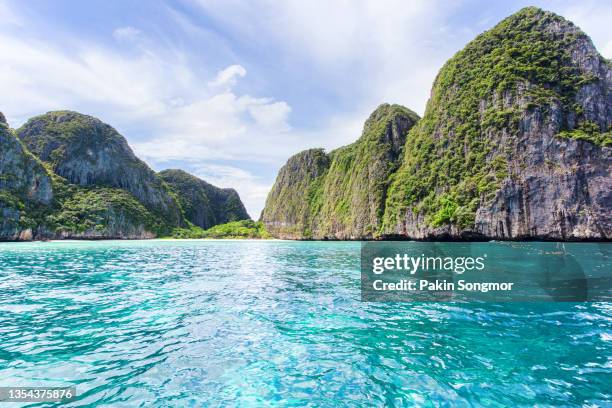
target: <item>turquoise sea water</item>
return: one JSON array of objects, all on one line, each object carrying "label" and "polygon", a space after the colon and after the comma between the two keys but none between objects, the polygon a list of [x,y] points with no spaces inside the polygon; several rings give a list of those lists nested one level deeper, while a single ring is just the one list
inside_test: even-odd
[{"label": "turquoise sea water", "polygon": [[0,386],[76,386],[79,398],[69,406],[309,406],[316,407],[349,406],[610,406],[612,402],[612,305],[608,303],[530,303],[482,304],[432,303],[365,303],[360,301],[359,243],[248,241],[109,241],[95,242],[25,243],[0,244]]}]

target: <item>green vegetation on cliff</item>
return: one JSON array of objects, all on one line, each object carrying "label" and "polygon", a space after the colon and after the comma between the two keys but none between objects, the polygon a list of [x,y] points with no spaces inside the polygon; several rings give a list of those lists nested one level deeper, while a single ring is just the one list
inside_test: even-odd
[{"label": "green vegetation on cliff", "polygon": [[417,114],[402,106],[383,104],[374,111],[365,123],[362,135],[355,143],[330,152],[330,167],[319,190],[322,197],[320,209],[313,208],[317,224],[314,232],[315,236],[333,236],[339,238],[373,237],[377,236],[383,214],[389,178],[399,165],[399,161],[409,129],[416,124],[419,119]]},{"label": "green vegetation on cliff", "polygon": [[[16,239],[23,231],[34,229],[44,221],[46,213],[46,207],[53,201],[53,194],[50,174],[41,162],[27,150],[4,121],[0,120],[0,240],[7,239]],[[4,118],[2,114],[0,119]]]},{"label": "green vegetation on cliff", "polygon": [[211,239],[267,239],[271,238],[267,232],[262,222],[258,222],[250,220],[240,220],[214,226],[206,230],[196,226],[192,225],[188,228],[178,228],[174,230],[170,238],[181,239],[202,239],[206,238]]},{"label": "green vegetation on cliff", "polygon": [[205,231],[204,236],[205,238],[226,239],[266,239],[270,238],[262,222],[258,222],[250,220],[241,220],[215,226]]},{"label": "green vegetation on cliff", "polygon": [[[63,111],[52,111],[29,119],[26,124],[17,130],[18,136],[27,146],[30,151],[42,160],[50,163],[55,169],[65,161],[85,158],[95,162],[95,150],[116,145],[126,145],[125,140],[110,126],[91,116],[65,110]],[[126,148],[124,151],[120,151],[121,155],[117,155],[116,159],[125,159],[124,155],[128,156],[130,151]],[[75,183],[80,184],[80,179]]]},{"label": "green vegetation on cliff", "polygon": [[279,172],[275,183],[267,198],[265,207],[262,215],[262,219],[268,230],[278,236],[289,238],[299,237],[303,234],[312,235],[311,226],[314,222],[312,215],[322,206],[322,184],[326,173],[329,167],[330,159],[323,149],[311,149],[299,153],[291,157]]},{"label": "green vegetation on cliff", "polygon": [[85,187],[104,187],[121,189],[130,192],[148,211],[160,218],[160,224],[164,224],[162,231],[170,232],[173,228],[182,226],[185,222],[179,205],[165,183],[142,161],[135,156],[124,137],[117,132],[114,128],[94,117],[70,111],[54,111],[29,119],[17,132],[18,136],[32,153],[49,165],[52,171],[65,179],[69,183]]},{"label": "green vegetation on cliff", "polygon": [[578,127],[572,130],[566,130],[562,131],[557,135],[560,137],[587,141],[594,144],[604,146],[612,146],[612,130],[605,132],[601,132],[599,125],[590,121],[584,121],[578,125]]},{"label": "green vegetation on cliff", "polygon": [[245,220],[250,218],[237,192],[233,189],[228,188],[224,189],[214,186],[182,170],[171,169],[162,171],[158,174],[170,187],[175,193],[186,219],[193,224],[204,229],[232,221]]},{"label": "green vegetation on cliff", "polygon": [[384,210],[384,205],[390,176],[397,169],[408,131],[419,120],[418,115],[406,108],[398,105],[383,104],[374,111],[366,122],[361,136],[355,143],[335,150],[327,154],[321,149],[313,149],[302,152],[290,158],[280,171],[267,200],[262,219],[270,233],[281,238],[326,238],[341,239],[377,236]]},{"label": "green vegetation on cliff", "polygon": [[76,188],[72,187],[70,196],[59,204],[59,208],[50,215],[48,221],[57,233],[65,233],[70,235],[81,234],[85,237],[89,235],[96,236],[116,237],[129,236],[136,237],[147,232],[158,234],[164,231],[163,221],[153,215],[133,196],[129,192],[120,189],[99,187],[87,188]]}]

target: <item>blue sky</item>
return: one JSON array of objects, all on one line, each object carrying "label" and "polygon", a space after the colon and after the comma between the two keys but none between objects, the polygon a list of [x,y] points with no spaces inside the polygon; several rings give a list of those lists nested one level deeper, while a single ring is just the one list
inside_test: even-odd
[{"label": "blue sky", "polygon": [[422,115],[434,77],[444,62],[474,37],[525,5],[535,5],[559,13],[579,25],[593,40],[602,55],[612,59],[612,2],[604,1],[491,2],[487,1],[250,1],[97,1],[0,0],[0,88],[3,92],[0,107],[14,128],[30,117],[50,110],[70,109],[97,116],[115,127],[125,136],[137,154],[156,170],[180,167],[220,187],[236,187],[253,219],[258,217],[277,172],[289,156],[308,147],[335,148],[358,139],[364,120],[381,102],[400,103]]}]

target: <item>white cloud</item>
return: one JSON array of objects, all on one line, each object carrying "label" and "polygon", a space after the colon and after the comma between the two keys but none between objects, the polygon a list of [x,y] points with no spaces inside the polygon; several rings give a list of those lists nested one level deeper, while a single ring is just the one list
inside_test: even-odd
[{"label": "white cloud", "polygon": [[245,68],[240,65],[232,65],[218,72],[217,76],[213,81],[209,82],[209,86],[213,88],[219,88],[224,87],[229,88],[233,87],[236,83],[238,77],[244,77],[247,72]]},{"label": "white cloud", "polygon": [[[440,1],[420,0],[408,2],[397,0],[338,2],[318,1],[267,1],[258,4],[239,2],[217,2],[199,0],[201,7],[221,25],[230,28],[233,35],[240,35],[245,42],[252,42],[254,47],[278,47],[283,53],[282,57],[294,64],[303,63],[319,74],[334,76],[339,84],[346,88],[342,91],[361,96],[356,110],[386,102],[401,103],[422,114],[434,77],[446,58],[455,51],[452,47],[459,33],[446,30],[446,19],[460,4],[440,4]],[[251,18],[255,14],[259,15],[257,19]]]},{"label": "white cloud", "polygon": [[285,101],[277,102],[272,102],[271,100],[263,99],[259,99],[259,100],[248,98],[248,111],[257,124],[268,130],[282,132],[290,130],[287,119],[291,110],[290,106]]},{"label": "white cloud", "polygon": [[[422,115],[436,74],[445,61],[481,32],[491,27],[504,17],[495,6],[471,12],[478,14],[476,24],[466,24],[455,17],[466,12],[465,3],[422,0],[408,2],[397,0],[365,1],[265,1],[256,3],[196,0],[209,18],[213,18],[220,26],[253,47],[274,49],[279,61],[287,63],[289,67],[303,65],[307,74],[325,80],[325,86],[341,95],[356,95],[351,111],[331,111],[321,120],[316,128],[307,130],[295,128],[282,137],[283,143],[274,148],[277,152],[287,151],[285,158],[277,161],[275,166],[280,167],[289,156],[305,148],[321,146],[330,149],[353,142],[360,134],[364,121],[377,105],[384,102],[400,103]],[[608,7],[600,2],[581,7],[576,6],[557,11],[576,21],[595,41],[603,55],[610,57],[611,42],[607,22],[612,14]],[[522,7],[516,4],[516,11]]]},{"label": "white cloud", "polygon": [[141,31],[135,28],[130,26],[125,26],[127,27],[122,27],[118,28],[113,31],[113,37],[118,41],[132,41],[138,37],[141,33]]},{"label": "white cloud", "polygon": [[3,102],[3,109],[19,122],[34,114],[50,110],[92,106],[99,112],[109,112],[106,118],[120,121],[139,120],[150,115],[163,113],[166,108],[164,101],[175,93],[188,89],[193,77],[188,68],[180,63],[172,65],[166,64],[161,56],[150,54],[140,54],[130,58],[123,58],[111,52],[89,44],[78,52],[65,52],[40,41],[28,41],[0,33],[0,86],[7,97]]},{"label": "white cloud", "polygon": [[[282,149],[278,149],[278,141],[281,135],[287,133],[290,128],[288,119],[291,109],[287,103],[269,98],[259,98],[248,95],[237,95],[230,90],[222,93],[215,94],[178,106],[167,107],[162,114],[154,118],[156,125],[156,136],[145,142],[133,144],[136,152],[151,161],[160,163],[170,160],[190,159],[211,160],[223,159],[227,160],[270,161],[282,156]],[[286,140],[292,140],[286,134]]]}]

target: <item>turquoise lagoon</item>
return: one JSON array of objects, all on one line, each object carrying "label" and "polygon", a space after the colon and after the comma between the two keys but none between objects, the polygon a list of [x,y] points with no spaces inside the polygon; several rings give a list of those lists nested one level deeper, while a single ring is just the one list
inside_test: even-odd
[{"label": "turquoise lagoon", "polygon": [[0,243],[0,386],[76,386],[79,397],[68,406],[301,406],[324,407],[347,406],[610,406],[612,402],[612,303],[366,303],[360,301],[359,242],[220,241],[155,241]]}]

